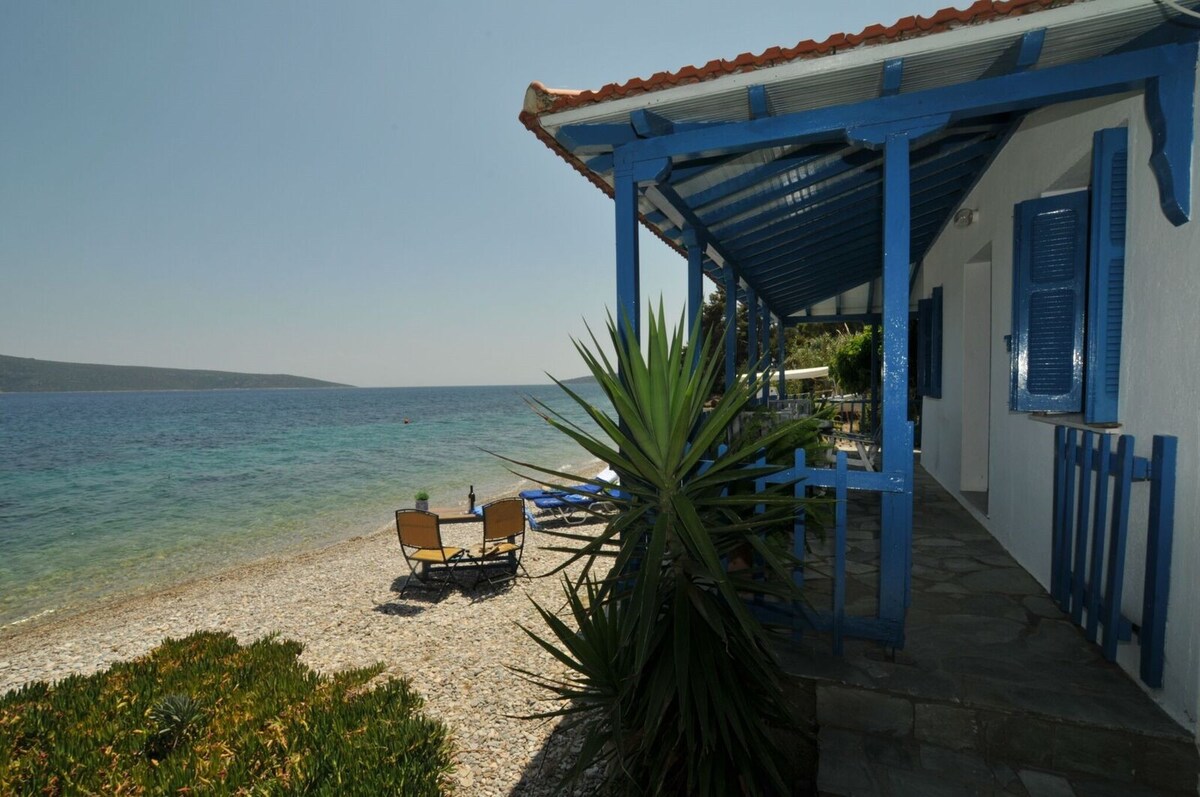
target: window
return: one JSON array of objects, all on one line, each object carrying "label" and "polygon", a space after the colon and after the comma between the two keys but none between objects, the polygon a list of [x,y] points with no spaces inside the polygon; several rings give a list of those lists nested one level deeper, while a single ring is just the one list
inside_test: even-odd
[{"label": "window", "polygon": [[918,300],[917,330],[918,342],[917,387],[920,394],[928,398],[941,398],[942,346],[942,286],[932,288],[931,298]]},{"label": "window", "polygon": [[1105,424],[1117,423],[1125,245],[1127,134],[1125,127],[1099,131],[1094,136],[1091,190],[1035,199],[1017,204],[1014,215],[1014,279],[1010,408],[1017,411],[1082,412],[1086,423]]}]

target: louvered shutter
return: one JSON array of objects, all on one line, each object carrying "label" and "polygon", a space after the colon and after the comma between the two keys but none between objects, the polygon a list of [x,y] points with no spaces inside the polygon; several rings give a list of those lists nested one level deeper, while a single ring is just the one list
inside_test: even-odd
[{"label": "louvered shutter", "polygon": [[917,390],[923,396],[928,396],[930,384],[931,327],[932,299],[919,299],[917,303],[918,307],[916,322],[917,330]]},{"label": "louvered shutter", "polygon": [[1021,202],[1015,207],[1014,274],[1012,354],[1012,409],[1019,411],[1079,412],[1082,406],[1083,386],[1085,288],[1088,241],[1088,192],[1083,191]]},{"label": "louvered shutter", "polygon": [[1094,133],[1091,204],[1091,240],[1088,297],[1086,392],[1084,404],[1084,422],[1098,424],[1112,424],[1118,421],[1119,381],[1125,259],[1127,171],[1128,149],[1126,128],[1111,128]]}]

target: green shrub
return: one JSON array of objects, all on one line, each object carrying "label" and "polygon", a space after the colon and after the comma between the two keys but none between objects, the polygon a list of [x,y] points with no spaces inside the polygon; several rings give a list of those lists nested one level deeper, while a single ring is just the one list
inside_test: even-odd
[{"label": "green shrub", "polygon": [[[702,470],[701,463],[726,437],[731,424],[760,386],[739,381],[705,414],[703,407],[719,376],[723,358],[707,337],[696,369],[685,352],[682,331],[668,332],[661,307],[651,317],[645,346],[608,324],[617,364],[610,363],[597,341],[592,349],[576,346],[619,417],[611,417],[560,383],[604,432],[594,436],[542,404],[546,420],[598,458],[610,463],[620,476],[619,511],[595,537],[564,530],[556,533],[584,571],[577,581],[565,584],[572,623],[538,607],[551,633],[531,636],[572,670],[567,680],[547,680],[532,671],[525,674],[555,692],[565,702],[560,711],[584,736],[570,776],[578,776],[594,764],[602,766],[608,791],[628,795],[755,795],[787,792],[783,776],[790,755],[778,746],[776,730],[799,727],[784,697],[780,667],[769,651],[767,631],[750,612],[743,596],[798,601],[790,546],[772,545],[765,533],[796,510],[791,492],[741,496],[729,488],[779,471],[777,467],[754,467],[757,451],[800,431],[789,427],[767,432],[747,445],[729,447]],[[759,572],[726,570],[721,561],[748,546],[756,555]],[[525,465],[560,482],[575,477],[551,469]],[[765,512],[746,511],[760,504]]]},{"label": "green shrub", "polygon": [[[870,389],[872,376],[871,337],[870,328],[854,335],[843,337],[830,365],[830,375],[838,385],[842,392],[848,394],[862,394]],[[877,364],[883,361],[877,350]]]},{"label": "green shrub", "polygon": [[320,676],[299,662],[300,644],[268,638],[241,647],[230,634],[200,632],[179,640],[169,639],[145,656],[90,676],[71,676],[53,685],[35,682],[0,697],[0,794],[154,794],[177,793],[261,794],[440,795],[452,765],[447,727],[421,713],[422,700],[404,680],[389,679],[372,689],[367,686],[383,669],[382,665],[339,673],[331,677]]}]

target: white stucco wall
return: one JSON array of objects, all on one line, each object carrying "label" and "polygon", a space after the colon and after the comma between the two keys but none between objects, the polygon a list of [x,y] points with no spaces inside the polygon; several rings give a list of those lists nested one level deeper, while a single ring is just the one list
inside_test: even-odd
[{"label": "white stucco wall", "polygon": [[[924,400],[922,465],[943,485],[961,498],[964,474],[972,473],[970,458],[979,446],[968,444],[964,469],[963,417],[976,413],[988,422],[988,512],[980,518],[991,532],[1044,586],[1049,586],[1053,425],[1008,410],[1009,360],[1003,337],[1011,331],[1013,205],[1046,192],[1087,185],[1093,131],[1128,124],[1130,149],[1128,227],[1121,374],[1120,431],[1137,436],[1136,454],[1149,457],[1153,434],[1171,434],[1179,437],[1178,474],[1164,688],[1153,693],[1167,711],[1194,731],[1200,711],[1200,549],[1200,175],[1194,158],[1192,188],[1193,222],[1175,228],[1160,211],[1157,182],[1148,166],[1152,141],[1140,93],[1041,109],[1027,118],[962,206],[979,209],[978,221],[964,229],[948,226],[935,243],[922,265],[921,297],[940,284],[944,290],[943,398]],[[1147,484],[1134,486],[1123,612],[1136,621],[1141,617]],[[964,295],[966,264],[990,262],[991,315],[987,338],[991,351],[963,351],[964,323],[980,323]],[[990,412],[981,412],[977,398],[964,408],[964,368],[990,355]],[[1137,647],[1123,646],[1120,662],[1137,678]]]}]

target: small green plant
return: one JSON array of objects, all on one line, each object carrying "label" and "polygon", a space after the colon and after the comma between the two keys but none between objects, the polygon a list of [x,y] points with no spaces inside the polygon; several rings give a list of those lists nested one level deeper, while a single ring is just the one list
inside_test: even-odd
[{"label": "small green plant", "polygon": [[429,501],[429,493],[425,490],[419,490],[415,495],[415,501]]},{"label": "small green plant", "polygon": [[149,719],[154,726],[147,740],[146,753],[152,758],[158,759],[176,749],[195,733],[202,715],[202,710],[198,703],[189,696],[181,694],[172,694],[163,698],[149,710]]},{"label": "small green plant", "polygon": [[200,632],[179,640],[169,639],[143,657],[86,677],[74,675],[52,685],[39,681],[0,696],[0,794],[327,794],[350,795],[406,794],[432,797],[443,793],[451,767],[451,749],[447,726],[422,714],[423,702],[405,680],[387,679],[372,688],[384,665],[321,676],[299,662],[300,644],[267,638],[242,646],[229,634]]}]

